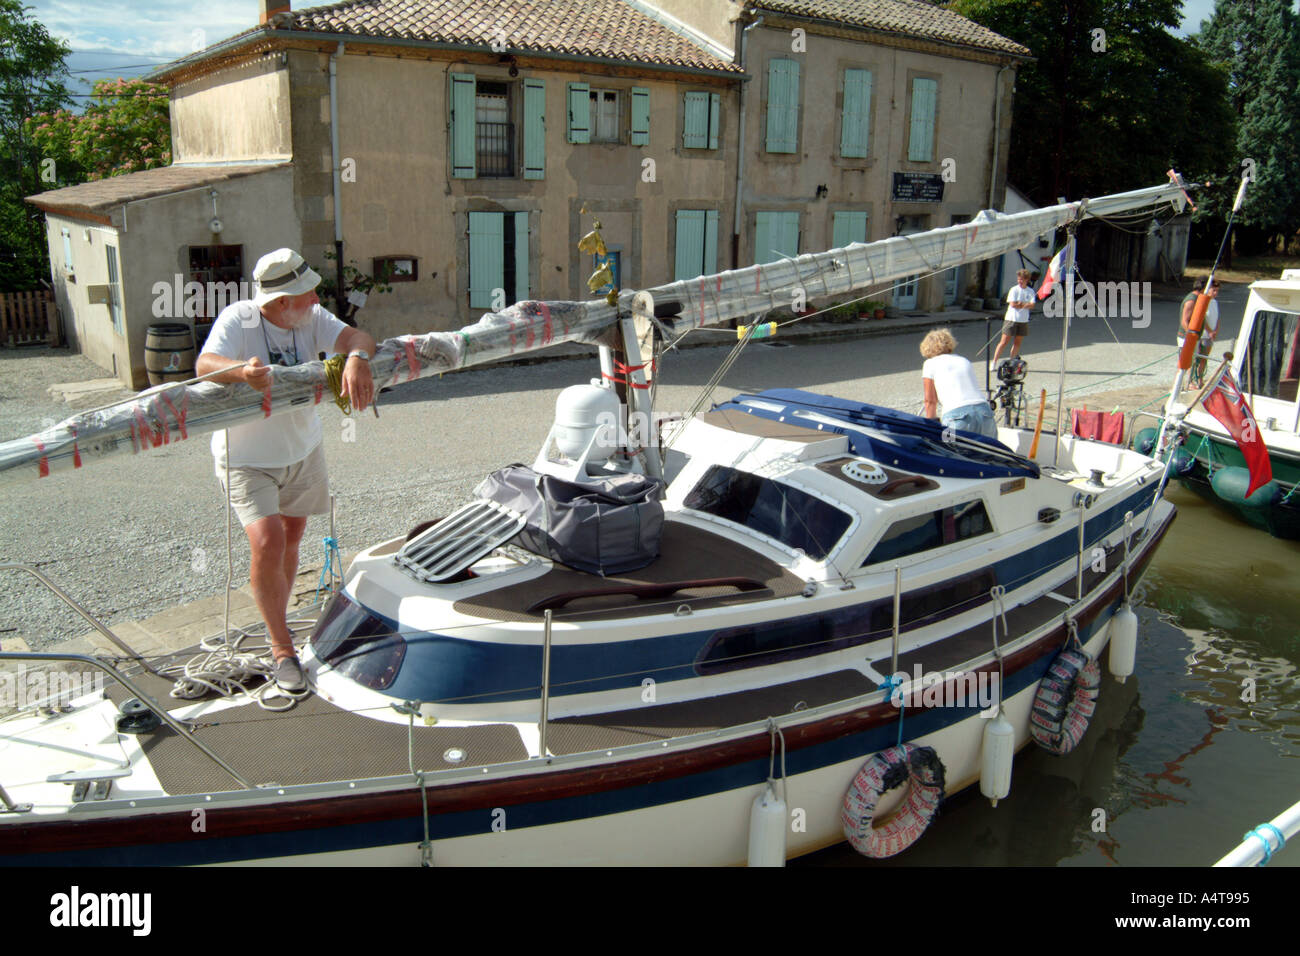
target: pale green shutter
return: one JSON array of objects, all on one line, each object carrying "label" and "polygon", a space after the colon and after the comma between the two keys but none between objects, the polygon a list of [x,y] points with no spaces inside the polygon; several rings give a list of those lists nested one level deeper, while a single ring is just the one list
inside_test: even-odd
[{"label": "pale green shutter", "polygon": [[793,60],[779,58],[769,61],[769,74],[767,136],[766,149],[770,152],[794,153],[798,150],[799,63]]},{"label": "pale green shutter", "polygon": [[777,261],[785,257],[795,257],[798,253],[799,225],[799,212],[765,212],[759,211],[756,215],[754,263],[759,264]]},{"label": "pale green shutter", "polygon": [[707,111],[708,105],[707,94],[700,92],[686,92],[685,98],[683,137],[683,146],[687,148],[704,148],[707,143]]},{"label": "pale green shutter", "polygon": [[833,231],[832,248],[842,248],[854,242],[866,242],[867,215],[865,211],[839,211],[834,213],[833,220]]},{"label": "pale green shutter", "polygon": [[634,87],[632,91],[630,145],[648,145],[650,128],[650,89]]},{"label": "pale green shutter", "polygon": [[910,161],[931,161],[933,154],[933,137],[937,96],[937,80],[916,78],[913,80],[912,99],[912,108],[908,157]]},{"label": "pale green shutter", "polygon": [[683,137],[683,147],[688,148],[706,148],[708,144],[708,112],[709,102],[707,93],[699,92],[686,92],[685,99]]},{"label": "pale green shutter", "polygon": [[577,144],[590,142],[590,89],[588,83],[570,82],[568,86],[568,117],[567,132],[568,142]]},{"label": "pale green shutter", "polygon": [[872,79],[870,71],[855,69],[846,69],[844,76],[844,93],[842,121],[841,156],[852,158],[864,158],[868,156],[871,83]]},{"label": "pale green shutter", "polygon": [[719,145],[720,94],[712,93],[710,97],[709,122],[709,138],[708,147],[711,149],[717,149]]},{"label": "pale green shutter", "polygon": [[469,264],[470,308],[492,308],[494,291],[504,286],[503,238],[504,214],[495,212],[469,212]]},{"label": "pale green shutter", "polygon": [[452,178],[476,178],[476,123],[475,104],[476,84],[474,75],[452,73],[450,77],[450,116],[449,120],[452,174]]},{"label": "pale green shutter", "polygon": [[777,214],[780,218],[780,250],[785,256],[793,257],[798,255],[799,225],[799,214],[795,212]]},{"label": "pale green shutter", "polygon": [[531,78],[524,80],[524,178],[528,180],[538,180],[545,178],[545,80]]},{"label": "pale green shutter", "polygon": [[757,264],[769,262],[779,257],[773,250],[773,245],[772,213],[760,211],[756,213],[755,230],[754,263]]},{"label": "pale green shutter", "polygon": [[701,274],[713,274],[717,272],[717,253],[718,221],[719,213],[715,210],[707,210],[705,214],[704,243],[702,269]]},{"label": "pale green shutter", "polygon": [[514,246],[515,262],[515,301],[523,301],[529,299],[529,216],[527,212],[518,212],[514,214],[515,242]]},{"label": "pale green shutter", "polygon": [[704,210],[678,210],[676,216],[676,247],[674,280],[678,281],[691,279],[703,274],[703,254],[706,218]]}]

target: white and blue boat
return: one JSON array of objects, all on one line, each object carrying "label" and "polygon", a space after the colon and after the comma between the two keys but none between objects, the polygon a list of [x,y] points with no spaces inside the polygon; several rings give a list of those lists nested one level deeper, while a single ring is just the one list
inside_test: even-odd
[{"label": "white and blue boat", "polygon": [[[482,485],[477,500],[440,522],[415,513],[388,539],[361,552],[314,625],[304,655],[314,693],[275,713],[243,694],[176,705],[159,675],[113,664],[105,693],[38,703],[0,720],[0,863],[15,865],[164,864],[771,864],[848,839],[867,855],[891,856],[921,837],[942,798],[976,783],[994,801],[1008,793],[1012,752],[1032,741],[1064,753],[1086,732],[1108,643],[1111,673],[1131,673],[1137,622],[1126,602],[1175,516],[1161,495],[1164,466],[1137,451],[1063,435],[1000,427],[996,441],[888,409],[787,388],[740,395],[637,441],[625,424],[645,391],[592,384],[562,394],[554,429],[530,468]],[[533,319],[549,333],[574,304],[524,303],[491,331],[533,344]],[[694,319],[704,279],[658,291],[661,334]],[[645,383],[634,322],[602,344],[605,367]],[[386,342],[395,380],[415,376],[417,343]],[[851,274],[870,246],[824,253]],[[760,284],[743,269],[716,282]],[[791,263],[805,281],[817,256]],[[492,490],[535,491],[530,504]],[[58,455],[58,436],[47,435],[41,453]],[[920,250],[956,247],[945,234]],[[52,656],[0,654],[14,664]],[[904,256],[891,268],[916,271]]]}]

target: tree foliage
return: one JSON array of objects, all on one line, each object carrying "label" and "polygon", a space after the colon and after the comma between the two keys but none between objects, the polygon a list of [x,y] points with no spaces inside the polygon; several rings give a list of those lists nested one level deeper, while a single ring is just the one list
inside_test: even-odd
[{"label": "tree foliage", "polygon": [[1297,112],[1300,89],[1300,21],[1292,10],[1290,0],[1219,0],[1211,19],[1204,22],[1195,42],[1211,59],[1226,69],[1230,104],[1238,120],[1234,145],[1234,161],[1242,165],[1228,171],[1208,205],[1220,220],[1227,216],[1243,171],[1254,172],[1242,212],[1238,214],[1236,232],[1239,249],[1248,253],[1261,252],[1278,238],[1294,236],[1300,224],[1300,119]]},{"label": "tree foliage", "polygon": [[83,182],[169,165],[171,161],[169,99],[166,87],[141,80],[120,78],[95,82],[92,101],[81,115],[65,109],[39,115],[27,121],[27,135],[43,157],[55,159],[53,170],[56,178],[46,175],[46,188]]},{"label": "tree foliage", "polygon": [[1227,101],[1225,76],[1195,44],[1172,35],[1168,29],[1180,22],[1181,0],[957,0],[949,5],[958,12],[1028,47],[1037,60],[1020,66],[1017,74],[1009,164],[1010,180],[1037,203],[1127,190],[1161,182],[1171,166],[1195,179],[1228,166],[1234,119]]},{"label": "tree foliage", "polygon": [[28,17],[28,9],[17,0],[0,0],[0,292],[34,288],[49,272],[42,214],[24,202],[24,197],[41,191],[39,154],[27,136],[26,121],[35,115],[60,109],[72,100],[65,84],[67,46],[49,35],[44,26]]}]

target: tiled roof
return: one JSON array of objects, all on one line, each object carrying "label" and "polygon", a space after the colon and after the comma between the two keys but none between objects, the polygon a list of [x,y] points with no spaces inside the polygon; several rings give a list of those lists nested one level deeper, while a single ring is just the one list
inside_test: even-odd
[{"label": "tiled roof", "polygon": [[606,58],[640,63],[739,73],[739,68],[621,0],[352,0],[294,11],[280,29],[321,32],[386,39],[416,40],[469,46],[488,46],[503,39],[508,49],[542,53]]},{"label": "tiled roof", "polygon": [[1023,57],[1033,55],[1029,49],[945,8],[923,0],[750,0],[749,7],[834,22],[844,23],[890,33],[921,38]]},{"label": "tiled roof", "polygon": [[42,209],[56,213],[63,212],[103,213],[122,203],[164,195],[286,166],[287,163],[207,166],[171,166],[122,175],[48,191],[27,197],[27,201]]}]

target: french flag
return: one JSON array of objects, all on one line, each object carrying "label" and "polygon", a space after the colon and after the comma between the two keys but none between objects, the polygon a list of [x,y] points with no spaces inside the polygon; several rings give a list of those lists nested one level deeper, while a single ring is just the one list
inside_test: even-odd
[{"label": "french flag", "polygon": [[1037,294],[1039,300],[1045,299],[1050,293],[1054,285],[1060,280],[1063,266],[1063,259],[1066,252],[1069,248],[1068,242],[1050,261],[1046,276]]}]

